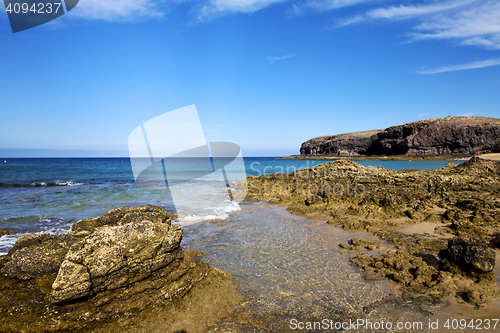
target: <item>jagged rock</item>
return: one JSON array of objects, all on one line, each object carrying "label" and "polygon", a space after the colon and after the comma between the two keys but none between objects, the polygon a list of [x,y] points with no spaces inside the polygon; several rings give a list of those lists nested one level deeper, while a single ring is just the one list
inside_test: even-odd
[{"label": "jagged rock", "polygon": [[0,230],[0,237],[4,236],[5,235],[11,235],[13,232],[11,230],[2,228]]},{"label": "jagged rock", "polygon": [[358,255],[352,261],[365,270],[378,273],[386,276],[402,284],[415,290],[421,290],[427,287],[432,287],[439,282],[439,274],[437,270],[425,262],[422,258],[414,256],[405,251],[392,251],[383,255],[368,256]]},{"label": "jagged rock", "polygon": [[393,170],[381,168],[366,167],[348,160],[340,160],[317,165],[311,168],[280,175],[276,174],[248,178],[249,189],[247,199],[268,200],[287,206],[289,211],[296,214],[320,213],[330,217],[329,224],[340,226],[346,230],[365,230],[371,233],[396,229],[405,225],[428,221],[432,217],[433,223],[442,223],[442,227],[459,237],[466,236],[480,237],[490,243],[500,227],[500,202],[495,199],[500,191],[500,163],[474,158],[468,161],[460,165],[449,163],[446,167],[436,170]]},{"label": "jagged rock", "polygon": [[495,266],[495,259],[496,255],[494,251],[486,245],[475,239],[471,238],[456,238],[449,241],[447,249],[440,252],[439,255],[443,262],[444,267],[449,264],[455,265],[461,270],[465,272],[469,272],[473,271],[479,273],[485,273],[492,272]]},{"label": "jagged rock", "polygon": [[168,265],[180,254],[174,250],[178,248],[182,238],[182,228],[165,223],[157,223],[148,221],[132,222],[123,225],[102,227],[97,229],[93,234],[74,244],[67,254],[52,288],[51,301],[55,303],[65,302],[107,290],[112,290],[146,278],[153,272]]},{"label": "jagged rock", "polygon": [[99,217],[84,219],[74,224],[72,228],[73,232],[61,235],[41,234],[32,234],[21,237],[5,257],[3,257],[0,263],[0,273],[7,277],[25,280],[56,274],[71,246],[80,239],[84,238],[90,235],[98,228],[105,226],[119,226],[132,222],[148,220],[157,223],[163,223],[170,224],[173,218],[173,216],[159,207],[149,205],[144,207],[132,208],[121,207],[112,210]]},{"label": "jagged rock", "polygon": [[412,292],[430,295],[439,298],[455,293],[466,301],[478,307],[492,298],[498,297],[499,292],[495,280],[493,273],[484,274],[479,278],[474,281],[460,274],[456,274],[447,271],[437,270],[420,257],[411,254],[406,251],[396,251],[392,250],[386,254],[371,256],[358,255],[352,261],[366,271],[387,277],[399,283]]},{"label": "jagged rock", "polygon": [[30,234],[20,238],[6,256],[5,261],[5,265],[1,268],[0,273],[8,277],[23,280],[29,280],[39,276],[44,276],[57,273],[62,262],[71,245],[77,241],[71,234],[58,235],[42,234]]},{"label": "jagged rock", "polygon": [[311,139],[303,143],[300,150],[301,155],[365,156],[382,155],[422,155],[459,154],[472,155],[477,152],[500,152],[500,119],[481,117],[446,117],[419,121],[397,126],[390,127],[386,129],[342,134],[331,136],[324,136]]}]

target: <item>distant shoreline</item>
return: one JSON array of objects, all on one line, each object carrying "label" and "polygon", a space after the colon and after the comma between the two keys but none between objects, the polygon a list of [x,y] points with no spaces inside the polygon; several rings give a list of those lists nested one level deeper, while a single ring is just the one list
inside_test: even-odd
[{"label": "distant shoreline", "polygon": [[[442,161],[450,160],[465,161],[473,156],[466,154],[462,154],[460,155],[435,155],[431,156],[411,155],[403,155],[381,156],[339,156],[317,155],[294,155],[277,158],[280,159],[306,159],[329,160],[349,160],[372,161],[399,160],[409,161],[413,160],[417,161],[419,160]],[[500,161],[500,153],[492,153],[490,154],[483,154],[479,155],[480,158],[489,160]]]}]

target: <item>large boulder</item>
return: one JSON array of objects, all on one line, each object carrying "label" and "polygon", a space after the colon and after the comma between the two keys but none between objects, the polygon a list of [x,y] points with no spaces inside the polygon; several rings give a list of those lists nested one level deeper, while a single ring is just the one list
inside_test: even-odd
[{"label": "large boulder", "polygon": [[208,265],[200,260],[202,253],[194,250],[183,250],[180,246],[183,233],[181,228],[171,224],[173,216],[159,207],[148,206],[136,208],[120,208],[112,210],[100,217],[81,220],[74,225],[72,232],[64,235],[31,235],[20,238],[7,256],[0,256],[0,318],[0,331],[5,332],[19,331],[20,326],[23,332],[44,332],[97,331],[129,331],[138,328],[146,320],[162,326],[160,331],[201,331],[234,311],[242,301],[230,275]]},{"label": "large boulder", "polygon": [[156,224],[162,224],[169,225],[175,216],[159,207],[149,205],[135,208],[120,207],[109,211],[102,216],[84,219],[77,222],[72,226],[72,231],[68,234],[57,235],[47,234],[32,234],[21,237],[15,244],[6,256],[0,258],[0,274],[7,277],[22,280],[29,280],[39,277],[46,277],[58,273],[60,267],[71,246],[78,241],[87,237],[100,228],[108,226],[122,226],[133,222],[150,221]]},{"label": "large boulder", "polygon": [[74,244],[66,255],[52,288],[50,299],[55,303],[65,302],[88,296],[98,292],[117,289],[148,277],[151,273],[170,264],[179,255],[176,251],[179,247],[183,233],[181,228],[167,223],[156,223],[149,221],[140,221],[112,227],[102,227],[96,230],[93,234]]},{"label": "large boulder", "polygon": [[478,240],[473,238],[456,238],[448,241],[448,248],[440,252],[439,255],[442,260],[442,266],[449,269],[452,265],[467,273],[473,272],[482,274],[492,272],[495,266],[495,259],[496,255],[494,251],[486,245],[482,243]]}]

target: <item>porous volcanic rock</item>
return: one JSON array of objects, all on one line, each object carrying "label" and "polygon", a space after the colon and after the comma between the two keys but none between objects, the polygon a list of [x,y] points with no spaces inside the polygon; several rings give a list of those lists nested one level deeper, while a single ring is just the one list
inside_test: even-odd
[{"label": "porous volcanic rock", "polygon": [[431,156],[443,154],[453,154],[472,155],[478,152],[500,152],[500,119],[481,117],[447,117],[424,120],[391,127],[385,129],[351,133],[313,138],[303,143],[300,150],[301,155],[357,156],[404,155],[410,155]]},{"label": "porous volcanic rock", "polygon": [[499,293],[493,272],[477,275],[472,279],[461,271],[454,272],[450,272],[446,270],[436,270],[420,257],[401,250],[397,251],[393,250],[385,254],[371,256],[359,255],[355,257],[352,261],[364,270],[368,272],[385,276],[399,283],[407,290],[439,299],[454,293],[465,301],[479,307],[491,299],[498,297]]},{"label": "porous volcanic rock", "polygon": [[471,238],[456,238],[448,241],[448,248],[440,252],[439,255],[442,260],[443,266],[454,265],[461,270],[467,272],[487,273],[492,272],[495,266],[495,261],[496,255],[493,249],[482,243],[479,240]]},{"label": "porous volcanic rock", "polygon": [[148,205],[146,206],[133,208],[121,207],[113,209],[105,213],[103,216],[83,219],[72,225],[72,231],[78,233],[80,232],[87,235],[93,232],[96,228],[104,226],[117,226],[126,224],[130,222],[148,220],[157,223],[167,223],[173,220],[173,215],[165,211],[160,207]]}]

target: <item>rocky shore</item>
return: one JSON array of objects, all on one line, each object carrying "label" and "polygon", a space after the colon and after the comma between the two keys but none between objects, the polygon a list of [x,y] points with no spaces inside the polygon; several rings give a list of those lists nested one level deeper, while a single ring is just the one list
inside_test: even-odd
[{"label": "rocky shore", "polygon": [[84,219],[74,224],[70,233],[62,235],[34,234],[20,238],[6,256],[0,257],[0,332],[95,331],[124,331],[139,330],[166,332],[201,331],[234,313],[241,306],[242,298],[237,292],[230,275],[200,261],[201,253],[193,250],[183,250],[180,245],[183,234],[182,228],[171,224],[173,216],[159,207],[146,206],[137,208],[119,208],[111,210],[101,217]]},{"label": "rocky shore", "polygon": [[[377,249],[380,244],[364,240],[354,239],[341,247],[348,251],[353,251],[353,262],[370,274],[382,275],[399,283],[406,290],[437,299],[454,294],[461,300],[479,306],[500,295],[493,271],[495,263],[495,250],[500,249],[500,165],[495,162],[472,158],[461,165],[448,164],[444,169],[423,171],[415,170],[387,170],[382,167],[365,167],[347,160],[334,161],[284,175],[278,174],[256,177],[248,177],[249,189],[248,199],[265,200],[287,206],[290,212],[301,215],[322,214],[327,218],[330,225],[348,230],[364,230],[378,237],[381,241],[396,249],[370,256],[361,252]],[[414,232],[408,233],[401,230],[412,226]]]},{"label": "rocky shore", "polygon": [[440,156],[445,155],[461,157],[471,156],[477,153],[495,153],[500,152],[500,119],[481,117],[447,117],[424,120],[391,127],[385,129],[318,137],[309,140],[303,143],[300,149],[301,156],[327,156],[331,157],[346,156],[372,157],[377,156],[410,156],[414,158],[424,156]]}]

